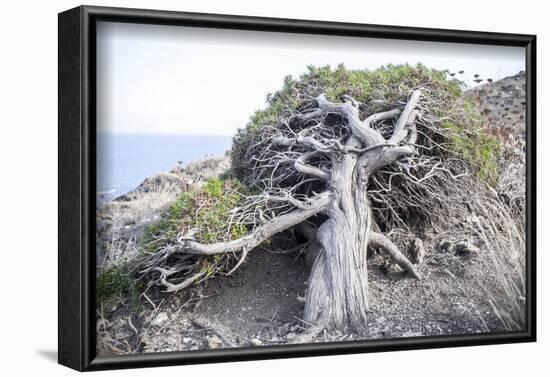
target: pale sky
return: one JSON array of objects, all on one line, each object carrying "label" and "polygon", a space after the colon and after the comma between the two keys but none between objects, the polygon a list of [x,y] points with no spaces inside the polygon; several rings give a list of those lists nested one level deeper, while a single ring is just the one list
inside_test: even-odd
[{"label": "pale sky", "polygon": [[464,77],[471,86],[474,73],[495,80],[515,74],[524,69],[525,53],[524,48],[362,38],[183,27],[102,22],[97,27],[97,79],[98,131],[103,132],[219,135],[233,135],[237,128],[243,127],[255,110],[265,107],[266,94],[280,88],[286,75],[300,76],[308,65],[337,65],[343,62],[347,68],[375,69],[386,64],[419,63],[438,69],[448,69],[452,72],[465,71]]}]

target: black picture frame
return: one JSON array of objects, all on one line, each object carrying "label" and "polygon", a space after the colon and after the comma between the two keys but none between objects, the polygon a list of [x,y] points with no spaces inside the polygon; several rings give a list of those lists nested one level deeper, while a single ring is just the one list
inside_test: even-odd
[{"label": "black picture frame", "polygon": [[[59,92],[58,115],[59,221],[58,330],[59,364],[81,371],[264,359],[342,354],[527,342],[536,341],[536,176],[536,36],[531,35],[434,29],[282,19],[150,10],[81,6],[59,14],[58,54]],[[527,298],[527,331],[514,332],[473,335],[458,335],[281,346],[147,354],[95,358],[95,287],[96,127],[96,25],[98,21],[189,26],[210,28],[299,33],[409,40],[446,42],[525,47],[526,76],[527,202]]]}]

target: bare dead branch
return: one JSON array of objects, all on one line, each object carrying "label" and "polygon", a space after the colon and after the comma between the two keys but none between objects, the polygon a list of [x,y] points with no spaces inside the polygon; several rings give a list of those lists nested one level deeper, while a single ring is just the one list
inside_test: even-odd
[{"label": "bare dead branch", "polygon": [[414,90],[411,94],[409,99],[398,120],[393,131],[393,135],[391,137],[387,142],[393,143],[397,143],[403,140],[407,133],[406,126],[414,122],[414,119],[417,114],[415,111],[417,105],[420,98],[421,92],[420,90]]},{"label": "bare dead branch", "polygon": [[371,231],[369,235],[369,240],[372,244],[372,246],[380,248],[390,256],[394,262],[417,279],[420,279],[420,277],[412,263],[396,246],[392,241],[381,233]]},{"label": "bare dead branch", "polygon": [[307,160],[312,157],[315,156],[316,152],[310,152],[303,155],[296,159],[294,165],[295,169],[301,173],[314,176],[326,181],[330,179],[330,174],[325,170],[321,168],[317,168],[311,165],[306,164]]},{"label": "bare dead branch", "polygon": [[251,250],[275,234],[290,227],[306,220],[310,217],[320,212],[325,210],[329,202],[330,197],[328,192],[319,194],[317,199],[308,208],[302,209],[280,216],[275,221],[271,221],[259,227],[246,236],[230,242],[223,242],[212,244],[203,244],[190,240],[180,240],[181,244],[179,252],[203,255],[214,255],[218,254],[239,252],[244,249]]}]

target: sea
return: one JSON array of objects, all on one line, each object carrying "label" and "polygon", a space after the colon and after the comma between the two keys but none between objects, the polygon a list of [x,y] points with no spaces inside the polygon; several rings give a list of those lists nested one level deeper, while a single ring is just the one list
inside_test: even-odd
[{"label": "sea", "polygon": [[97,199],[98,203],[109,201],[134,189],[145,179],[161,172],[169,171],[180,163],[184,165],[189,162],[210,155],[222,155],[231,147],[232,136],[188,135],[145,134],[98,133],[97,138]]}]

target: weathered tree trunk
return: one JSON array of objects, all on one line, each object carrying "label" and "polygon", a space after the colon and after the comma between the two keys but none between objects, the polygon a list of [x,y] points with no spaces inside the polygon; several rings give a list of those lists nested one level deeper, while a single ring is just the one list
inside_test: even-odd
[{"label": "weathered tree trunk", "polygon": [[317,237],[322,249],[316,259],[310,275],[305,311],[305,321],[328,328],[362,330],[367,322],[368,298],[368,281],[366,253],[371,225],[371,219],[366,192],[366,184],[355,170],[357,159],[351,155],[347,155],[337,168],[333,169],[331,181],[332,200],[328,210],[329,219],[321,225],[317,233]]},{"label": "weathered tree trunk", "polygon": [[[420,180],[410,175],[410,161],[414,156],[417,137],[415,122],[418,115],[417,104],[420,97],[420,89],[410,93],[406,107],[373,114],[361,121],[357,102],[349,98],[343,103],[330,103],[323,94],[316,98],[317,108],[293,115],[283,128],[265,127],[268,144],[257,150],[250,163],[256,170],[271,171],[271,177],[260,175],[253,179],[256,185],[265,187],[263,195],[254,195],[240,208],[235,208],[233,214],[238,213],[241,225],[255,224],[248,235],[229,241],[203,245],[187,234],[178,235],[177,244],[164,247],[147,259],[141,273],[153,275],[156,283],[171,291],[180,290],[202,278],[202,272],[195,272],[196,264],[193,255],[209,256],[228,253],[241,253],[240,259],[230,273],[245,260],[247,253],[277,233],[301,223],[320,213],[328,214],[328,219],[318,229],[316,235],[320,250],[311,271],[304,318],[315,326],[310,333],[325,327],[361,332],[367,325],[368,297],[367,252],[369,243],[386,252],[396,263],[415,277],[419,277],[413,265],[385,235],[372,230],[372,213],[367,196],[367,181],[380,169],[396,162],[403,171],[398,174],[420,185],[432,172]],[[294,190],[303,183],[311,180],[321,181],[323,188],[321,193],[311,192],[305,197]],[[342,125],[324,124],[328,114],[342,116]],[[297,182],[291,187],[280,187],[287,180],[294,182],[295,177]],[[182,271],[192,271],[184,281],[178,273]],[[267,219],[262,215],[264,205],[270,214]],[[392,135],[387,135],[388,127],[393,127]],[[346,132],[336,131],[337,127],[344,127]],[[270,209],[267,203],[280,205]],[[435,162],[432,171],[440,164]],[[176,265],[166,262],[176,260]]]}]

